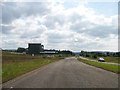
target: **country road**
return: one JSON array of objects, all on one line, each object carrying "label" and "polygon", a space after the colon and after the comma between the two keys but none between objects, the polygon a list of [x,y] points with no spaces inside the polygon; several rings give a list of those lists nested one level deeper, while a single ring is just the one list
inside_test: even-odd
[{"label": "country road", "polygon": [[7,82],[3,84],[3,88],[118,88],[118,74],[113,73],[105,70],[88,65],[83,63],[79,61],[74,57],[70,57],[50,64],[42,67],[42,68],[35,70],[29,73],[23,75],[17,78]]}]

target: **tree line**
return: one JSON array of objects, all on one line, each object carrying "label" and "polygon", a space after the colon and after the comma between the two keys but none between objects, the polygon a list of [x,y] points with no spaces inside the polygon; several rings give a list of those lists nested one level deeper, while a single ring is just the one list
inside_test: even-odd
[{"label": "tree line", "polygon": [[87,57],[95,58],[100,57],[112,56],[115,57],[120,57],[120,52],[93,52],[81,51],[80,56]]}]

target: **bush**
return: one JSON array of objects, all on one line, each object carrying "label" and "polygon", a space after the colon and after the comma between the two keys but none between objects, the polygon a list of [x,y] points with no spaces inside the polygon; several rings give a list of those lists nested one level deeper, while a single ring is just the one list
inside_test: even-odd
[{"label": "bush", "polygon": [[91,56],[87,54],[86,57],[90,57]]},{"label": "bush", "polygon": [[92,57],[96,59],[97,57],[97,55],[95,55]]},{"label": "bush", "polygon": [[17,52],[22,53],[26,51],[26,49],[24,48],[19,47],[17,50]]}]

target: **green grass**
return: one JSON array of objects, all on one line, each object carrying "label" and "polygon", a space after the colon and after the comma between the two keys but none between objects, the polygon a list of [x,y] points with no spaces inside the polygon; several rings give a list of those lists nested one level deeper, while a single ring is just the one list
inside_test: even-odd
[{"label": "green grass", "polygon": [[120,60],[119,62],[120,58],[120,57],[114,57],[110,56],[112,57],[108,56],[110,57],[104,57],[105,61],[107,62],[120,63]]},{"label": "green grass", "polygon": [[3,66],[2,70],[3,68],[2,72],[3,70],[2,74],[3,78],[2,76],[3,82],[4,82],[14,78],[27,72],[33,70],[42,66],[50,63],[56,61],[54,60],[41,60],[37,59],[39,60],[28,61],[20,62],[16,62],[5,64],[3,64]]},{"label": "green grass", "polygon": [[59,56],[51,57],[35,56],[33,57],[29,55],[22,55],[16,54],[6,53],[4,52],[2,56],[2,81],[3,83],[16,77],[26,73],[33,70],[38,68],[44,65],[57,61],[61,59],[63,59],[63,57],[57,57]]},{"label": "green grass", "polygon": [[100,62],[93,62],[93,61],[78,59],[82,62],[93,66],[100,68],[110,71],[116,73],[120,73],[120,66],[116,65],[107,64]]},{"label": "green grass", "polygon": [[[108,57],[103,57],[105,60],[105,62],[111,62],[116,63],[120,63],[119,59],[120,61],[120,57],[106,56]],[[89,57],[85,57],[93,60],[98,60],[100,58],[98,57],[97,59]]]}]

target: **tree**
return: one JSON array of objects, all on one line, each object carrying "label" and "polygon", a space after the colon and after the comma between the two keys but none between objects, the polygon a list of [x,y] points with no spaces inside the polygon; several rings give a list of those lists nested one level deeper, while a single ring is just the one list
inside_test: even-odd
[{"label": "tree", "polygon": [[90,57],[90,55],[88,54],[86,54],[86,57]]},{"label": "tree", "polygon": [[85,52],[83,51],[81,51],[80,56],[85,56]]},{"label": "tree", "polygon": [[26,51],[26,49],[21,47],[20,46],[17,50],[17,52],[22,53]]},{"label": "tree", "polygon": [[97,56],[98,55],[93,55],[93,59],[94,57],[96,60]]},{"label": "tree", "polygon": [[106,56],[110,56],[110,53],[109,52],[105,53],[108,55]]},{"label": "tree", "polygon": [[116,52],[116,56],[119,57],[120,57],[120,52]]}]

